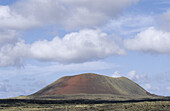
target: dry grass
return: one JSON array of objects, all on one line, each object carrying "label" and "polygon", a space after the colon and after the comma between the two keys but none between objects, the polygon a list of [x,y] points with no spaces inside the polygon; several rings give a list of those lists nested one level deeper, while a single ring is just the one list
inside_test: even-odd
[{"label": "dry grass", "polygon": [[98,104],[41,104],[23,103],[17,103],[10,105],[12,104],[0,104],[0,111],[170,111],[170,101],[159,101],[155,102],[147,102],[129,103],[116,103]]}]

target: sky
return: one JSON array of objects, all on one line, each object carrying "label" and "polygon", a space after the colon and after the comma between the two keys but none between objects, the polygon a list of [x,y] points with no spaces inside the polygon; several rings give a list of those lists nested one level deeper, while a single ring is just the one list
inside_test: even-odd
[{"label": "sky", "polygon": [[89,0],[0,0],[0,98],[5,98],[31,94],[37,91],[60,78],[64,76],[68,76],[85,73],[95,73],[112,77],[117,77],[124,76],[132,80],[140,85],[148,91],[154,94],[166,96],[170,96],[170,13],[170,0]]}]

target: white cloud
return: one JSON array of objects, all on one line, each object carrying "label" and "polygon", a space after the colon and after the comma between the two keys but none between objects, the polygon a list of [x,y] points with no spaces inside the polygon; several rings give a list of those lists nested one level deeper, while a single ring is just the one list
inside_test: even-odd
[{"label": "white cloud", "polygon": [[18,33],[14,30],[1,30],[0,28],[0,67],[3,67],[13,65],[17,66],[21,65],[23,61],[23,56],[25,59],[25,52],[27,52],[26,44],[25,44],[23,40],[22,40],[17,37],[18,35]]},{"label": "white cloud", "polygon": [[74,27],[74,28],[78,26],[79,27],[86,27],[99,25],[103,23],[106,23],[106,21],[117,16],[123,9],[133,3],[135,3],[139,0],[121,0],[117,1],[113,0],[93,0],[94,1],[88,0],[63,0],[63,2],[67,5],[71,7],[71,13],[69,13],[73,15],[67,20],[66,19],[66,24],[70,26],[68,27]]},{"label": "white cloud", "polygon": [[125,14],[125,15],[118,17],[120,18],[110,20],[107,24],[102,27],[102,31],[103,29],[105,33],[106,32],[118,34],[122,36],[127,36],[125,37],[129,36],[128,37],[136,35],[136,33],[138,33],[150,26],[154,24],[155,20],[153,19],[156,17],[149,15],[140,15],[135,14],[129,15],[130,14]]},{"label": "white cloud", "polygon": [[35,59],[43,61],[53,61],[65,63],[69,63],[84,62],[94,60],[102,59],[109,56],[114,55],[120,55],[124,54],[124,50],[119,47],[113,40],[109,38],[107,34],[99,31],[93,30],[84,30],[79,32],[71,33],[65,36],[61,39],[60,37],[56,37],[50,41],[45,40],[43,41],[37,41],[32,44],[25,44],[23,40],[20,40],[17,36],[19,30],[24,29],[32,28],[37,26],[48,25],[54,25],[58,27],[62,27],[66,28],[75,29],[91,27],[95,27],[111,19],[116,17],[122,10],[131,4],[135,3],[139,0],[121,0],[117,1],[109,0],[100,0],[100,2],[97,0],[92,1],[88,0],[41,0],[20,0],[12,5],[0,6],[0,56],[1,60],[0,63],[0,67],[7,66],[11,66],[15,65],[20,66],[22,65],[24,60],[28,58]]},{"label": "white cloud", "polygon": [[120,76],[119,71],[115,71],[111,76],[111,77],[115,77],[116,78],[121,77],[121,74]]},{"label": "white cloud", "polygon": [[124,43],[126,48],[130,50],[136,50],[145,52],[154,53],[161,53],[165,54],[170,55],[170,32],[162,31],[163,30],[158,30],[153,27],[151,27],[143,31],[138,34],[137,35],[135,38],[130,39],[126,39]]},{"label": "white cloud", "polygon": [[167,92],[170,92],[170,87],[165,88],[169,91]]},{"label": "white cloud", "polygon": [[117,1],[113,0],[106,0],[108,1],[103,0],[97,1],[99,0],[92,0],[94,1],[88,0],[38,0],[21,0],[11,6],[0,6],[0,27],[3,27],[17,29],[23,29],[38,26],[44,24],[54,24],[60,26],[64,26],[67,28],[77,28],[92,27],[97,26],[110,19],[114,17],[118,14],[125,8],[131,4],[136,2],[139,0],[121,0]]},{"label": "white cloud", "polygon": [[24,62],[25,57],[27,57],[29,53],[28,54],[28,49],[26,45],[25,46],[24,42],[20,41],[21,42],[18,42],[14,44],[10,44],[4,45],[4,46],[0,48],[0,67],[11,66],[22,66],[23,64],[23,60]]},{"label": "white cloud", "polygon": [[133,70],[131,71],[126,75],[131,79],[136,78],[136,72],[137,71]]},{"label": "white cloud", "polygon": [[39,80],[37,81],[31,85],[35,85],[37,87],[42,87],[46,85],[46,81],[44,80]]},{"label": "white cloud", "polygon": [[5,98],[14,97],[22,95],[26,95],[31,94],[36,91],[37,91],[37,89],[44,87],[46,86],[44,85],[47,85],[44,80],[37,80],[35,81],[24,82],[20,81],[21,82],[23,83],[21,84],[16,82],[14,83],[8,82],[6,83],[0,82],[0,98]]},{"label": "white cloud", "polygon": [[24,15],[19,14],[14,11],[8,6],[0,6],[0,28],[3,29],[24,29],[37,26],[38,24],[39,26],[39,22],[34,19],[35,18],[31,16],[25,17],[24,16]]},{"label": "white cloud", "polygon": [[152,88],[150,84],[145,84],[144,87],[146,90],[150,90]]},{"label": "white cloud", "polygon": [[138,84],[151,93],[159,95],[169,96],[168,88],[169,86],[169,80],[168,82],[169,76],[169,72],[167,73],[161,73],[152,75],[150,74],[139,74],[135,71],[137,70],[133,70],[129,72],[125,75],[125,76]]},{"label": "white cloud", "polygon": [[124,50],[119,47],[106,33],[102,33],[101,31],[97,30],[82,30],[78,32],[74,32],[66,35],[62,38],[56,37],[51,41],[45,41],[47,40],[41,41],[39,41],[32,44],[30,49],[31,51],[32,58],[35,58],[39,60],[46,61],[55,61],[67,63],[78,62],[82,62],[99,59],[102,59],[111,55],[122,55],[124,54]]},{"label": "white cloud", "polygon": [[16,31],[12,30],[0,30],[0,47],[2,47],[4,45],[9,44],[13,44],[17,42],[18,40],[18,38],[16,38],[17,34]]},{"label": "white cloud", "polygon": [[[25,66],[26,72],[24,69],[23,71],[27,74],[25,75],[29,74],[28,75],[32,74],[33,75],[41,73],[41,75],[45,74],[46,75],[50,75],[50,74],[62,72],[63,73],[67,73],[67,75],[72,73],[83,72],[88,72],[88,71],[90,72],[104,70],[111,69],[116,67],[118,66],[112,63],[109,63],[101,61],[89,61],[91,62],[80,63],[64,64],[56,64],[58,63],[42,66],[31,65],[27,65]],[[21,73],[22,75],[22,72]]]},{"label": "white cloud", "polygon": [[148,78],[146,74],[136,74],[136,72],[137,71],[133,70],[129,72],[128,71],[127,76],[128,78],[136,82],[140,83],[147,80],[147,78]]},{"label": "white cloud", "polygon": [[170,26],[169,28],[170,24],[170,9],[168,10],[159,16],[159,19],[157,21],[160,27],[165,30],[170,31]]},{"label": "white cloud", "polygon": [[5,84],[0,82],[0,92],[8,92],[9,88],[8,89],[9,85]]},{"label": "white cloud", "polygon": [[123,49],[119,47],[119,45],[114,42],[113,38],[106,34],[98,30],[82,30],[78,32],[73,32],[64,36],[63,38],[55,37],[53,40],[49,41],[46,40],[42,41],[37,41],[32,44],[25,44],[24,41],[20,40],[18,41],[14,44],[9,44],[5,45],[2,47],[0,47],[0,56],[1,60],[0,62],[0,66],[8,66],[15,65],[19,66],[22,65],[23,61],[28,58],[34,59],[42,61],[48,61],[66,63],[78,63],[96,60],[105,58],[109,56],[116,55],[121,55],[125,54],[124,50]]},{"label": "white cloud", "polygon": [[[112,63],[108,63],[103,61],[89,61],[91,62],[79,63],[66,64],[52,63],[43,65],[39,63],[33,64],[26,64],[24,67],[24,68],[17,69],[13,67],[8,68],[8,70],[0,70],[0,73],[1,79],[11,77],[20,76],[22,75],[30,77],[35,76],[44,76],[45,74],[45,77],[52,74],[58,74],[58,76],[63,76],[63,74],[63,73],[68,75],[69,74],[80,72],[94,72],[104,70],[108,70],[113,68],[118,67],[118,66]],[[61,72],[62,74],[60,74]]]}]

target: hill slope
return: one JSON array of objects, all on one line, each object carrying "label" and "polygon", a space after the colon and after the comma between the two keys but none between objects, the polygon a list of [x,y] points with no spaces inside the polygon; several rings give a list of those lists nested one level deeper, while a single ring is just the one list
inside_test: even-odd
[{"label": "hill slope", "polygon": [[73,76],[69,76],[63,77],[54,82],[46,87],[42,89],[34,94],[32,95],[35,96],[53,95],[68,94],[110,94],[126,96],[146,96],[150,95],[148,92],[138,85],[132,81],[124,77],[116,78],[109,77],[101,75],[89,73],[85,73],[87,74],[82,74]]}]

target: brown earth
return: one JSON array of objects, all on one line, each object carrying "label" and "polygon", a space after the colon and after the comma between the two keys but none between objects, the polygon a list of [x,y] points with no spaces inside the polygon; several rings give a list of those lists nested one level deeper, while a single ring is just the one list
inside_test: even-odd
[{"label": "brown earth", "polygon": [[137,84],[130,80],[124,77],[116,78],[109,77],[101,75],[89,73],[85,73],[87,74],[82,74],[73,76],[69,76],[63,77],[39,91],[32,95],[35,96],[52,95],[71,94],[107,94],[122,95],[141,96],[147,96],[151,94],[145,90]]}]

